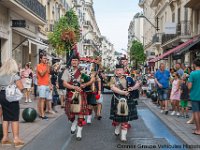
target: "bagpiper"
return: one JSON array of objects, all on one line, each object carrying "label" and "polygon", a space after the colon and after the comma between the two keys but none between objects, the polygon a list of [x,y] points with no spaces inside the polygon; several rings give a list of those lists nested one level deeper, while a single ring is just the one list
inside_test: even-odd
[{"label": "bagpiper", "polygon": [[124,74],[124,66],[121,64],[117,65],[116,64],[115,76],[113,77],[112,78],[110,82],[110,87],[113,92],[113,96],[111,100],[111,104],[110,119],[114,121],[113,122],[112,124],[115,128],[115,130],[114,132],[116,136],[119,136],[121,131],[121,138],[120,138],[123,142],[127,141],[126,137],[129,126],[128,122],[134,120],[138,119],[136,104],[132,97],[130,96],[132,96],[131,92],[139,87],[141,83],[140,82],[136,82],[136,84],[130,84],[128,83],[130,79],[125,75]]},{"label": "bagpiper", "polygon": [[83,127],[86,123],[85,119],[85,116],[89,114],[87,102],[87,96],[85,90],[86,87],[89,86],[89,79],[88,82],[84,79],[88,79],[86,78],[85,78],[84,74],[82,74],[80,69],[79,68],[79,57],[78,55],[74,55],[71,60],[71,66],[64,71],[62,78],[64,87],[68,88],[67,89],[67,93],[65,107],[65,111],[67,116],[70,122],[71,121],[72,122],[71,131],[72,134],[76,134],[75,133],[77,129],[76,138],[79,142],[80,141],[82,137],[82,131]]}]

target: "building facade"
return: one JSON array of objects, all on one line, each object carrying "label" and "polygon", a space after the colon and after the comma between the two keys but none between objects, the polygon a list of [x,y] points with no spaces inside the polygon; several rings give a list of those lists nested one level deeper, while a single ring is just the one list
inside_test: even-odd
[{"label": "building facade", "polygon": [[[197,40],[196,36],[200,33],[198,33],[198,20],[199,18],[197,14],[199,13],[197,9],[192,6],[192,2],[194,6],[194,1],[182,0],[139,0],[139,6],[143,8],[145,19],[148,22],[144,22],[145,26],[144,31],[144,35],[146,35],[147,40],[145,40],[145,48],[148,51],[155,52],[156,57],[153,59],[148,59],[149,65],[158,68],[160,63],[162,62],[166,64],[167,68],[173,67],[175,63],[179,62],[180,63],[184,63],[191,66],[191,62],[194,57],[192,53],[187,51],[181,52],[184,49],[189,49],[187,48]],[[150,20],[150,16],[153,16],[153,21]],[[150,21],[152,23],[147,23]]]},{"label": "building facade", "polygon": [[109,42],[107,38],[103,36],[102,39],[102,44],[101,48],[102,56],[102,64],[104,67],[108,69],[109,67],[109,70],[114,70],[114,68],[117,62],[116,63],[115,54],[114,45],[110,42]]}]

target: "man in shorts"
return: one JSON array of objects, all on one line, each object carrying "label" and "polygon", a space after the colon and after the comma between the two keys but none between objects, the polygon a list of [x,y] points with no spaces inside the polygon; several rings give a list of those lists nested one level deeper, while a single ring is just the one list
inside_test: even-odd
[{"label": "man in shorts", "polygon": [[170,73],[169,71],[165,69],[165,64],[163,63],[160,64],[160,69],[157,70],[155,74],[155,83],[156,83],[158,88],[157,89],[159,98],[161,105],[161,113],[163,113],[165,111],[166,116],[168,113],[168,93],[169,83]]},{"label": "man in shorts", "polygon": [[41,55],[43,56],[40,56],[40,64],[37,65],[37,72],[38,86],[39,98],[38,105],[38,109],[39,117],[43,119],[48,119],[47,115],[46,117],[44,111],[45,100],[48,99],[50,92],[50,87],[49,89],[50,82],[49,67],[47,63],[47,57],[45,55]]},{"label": "man in shorts", "polygon": [[192,104],[192,108],[195,122],[196,128],[193,133],[193,134],[198,135],[200,135],[200,93],[199,95],[200,91],[200,59],[198,58],[196,59],[195,59],[193,63],[195,68],[195,71],[194,71],[190,74],[188,83],[188,87],[190,90],[190,97]]}]

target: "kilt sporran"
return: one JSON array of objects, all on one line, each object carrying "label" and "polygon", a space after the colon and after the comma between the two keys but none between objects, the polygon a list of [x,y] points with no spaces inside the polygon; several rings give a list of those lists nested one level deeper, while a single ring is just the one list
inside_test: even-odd
[{"label": "kilt sporran", "polygon": [[80,113],[81,109],[81,96],[79,92],[76,91],[71,93],[73,93],[71,104],[70,107],[70,112],[75,113]]},{"label": "kilt sporran", "polygon": [[115,95],[115,99],[117,99],[117,101],[118,101],[116,114],[119,116],[128,116],[129,109],[128,108],[127,99],[125,98],[117,98]]}]

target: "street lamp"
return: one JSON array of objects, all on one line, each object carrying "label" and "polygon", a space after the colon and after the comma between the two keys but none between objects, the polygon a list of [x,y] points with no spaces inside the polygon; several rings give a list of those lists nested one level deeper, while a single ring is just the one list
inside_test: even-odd
[{"label": "street lamp", "polygon": [[138,17],[143,18],[144,18],[157,30],[155,31],[159,31],[160,30],[158,26],[159,22],[159,18],[157,16],[156,19],[156,26],[145,16],[143,15],[145,14],[142,14]]}]

